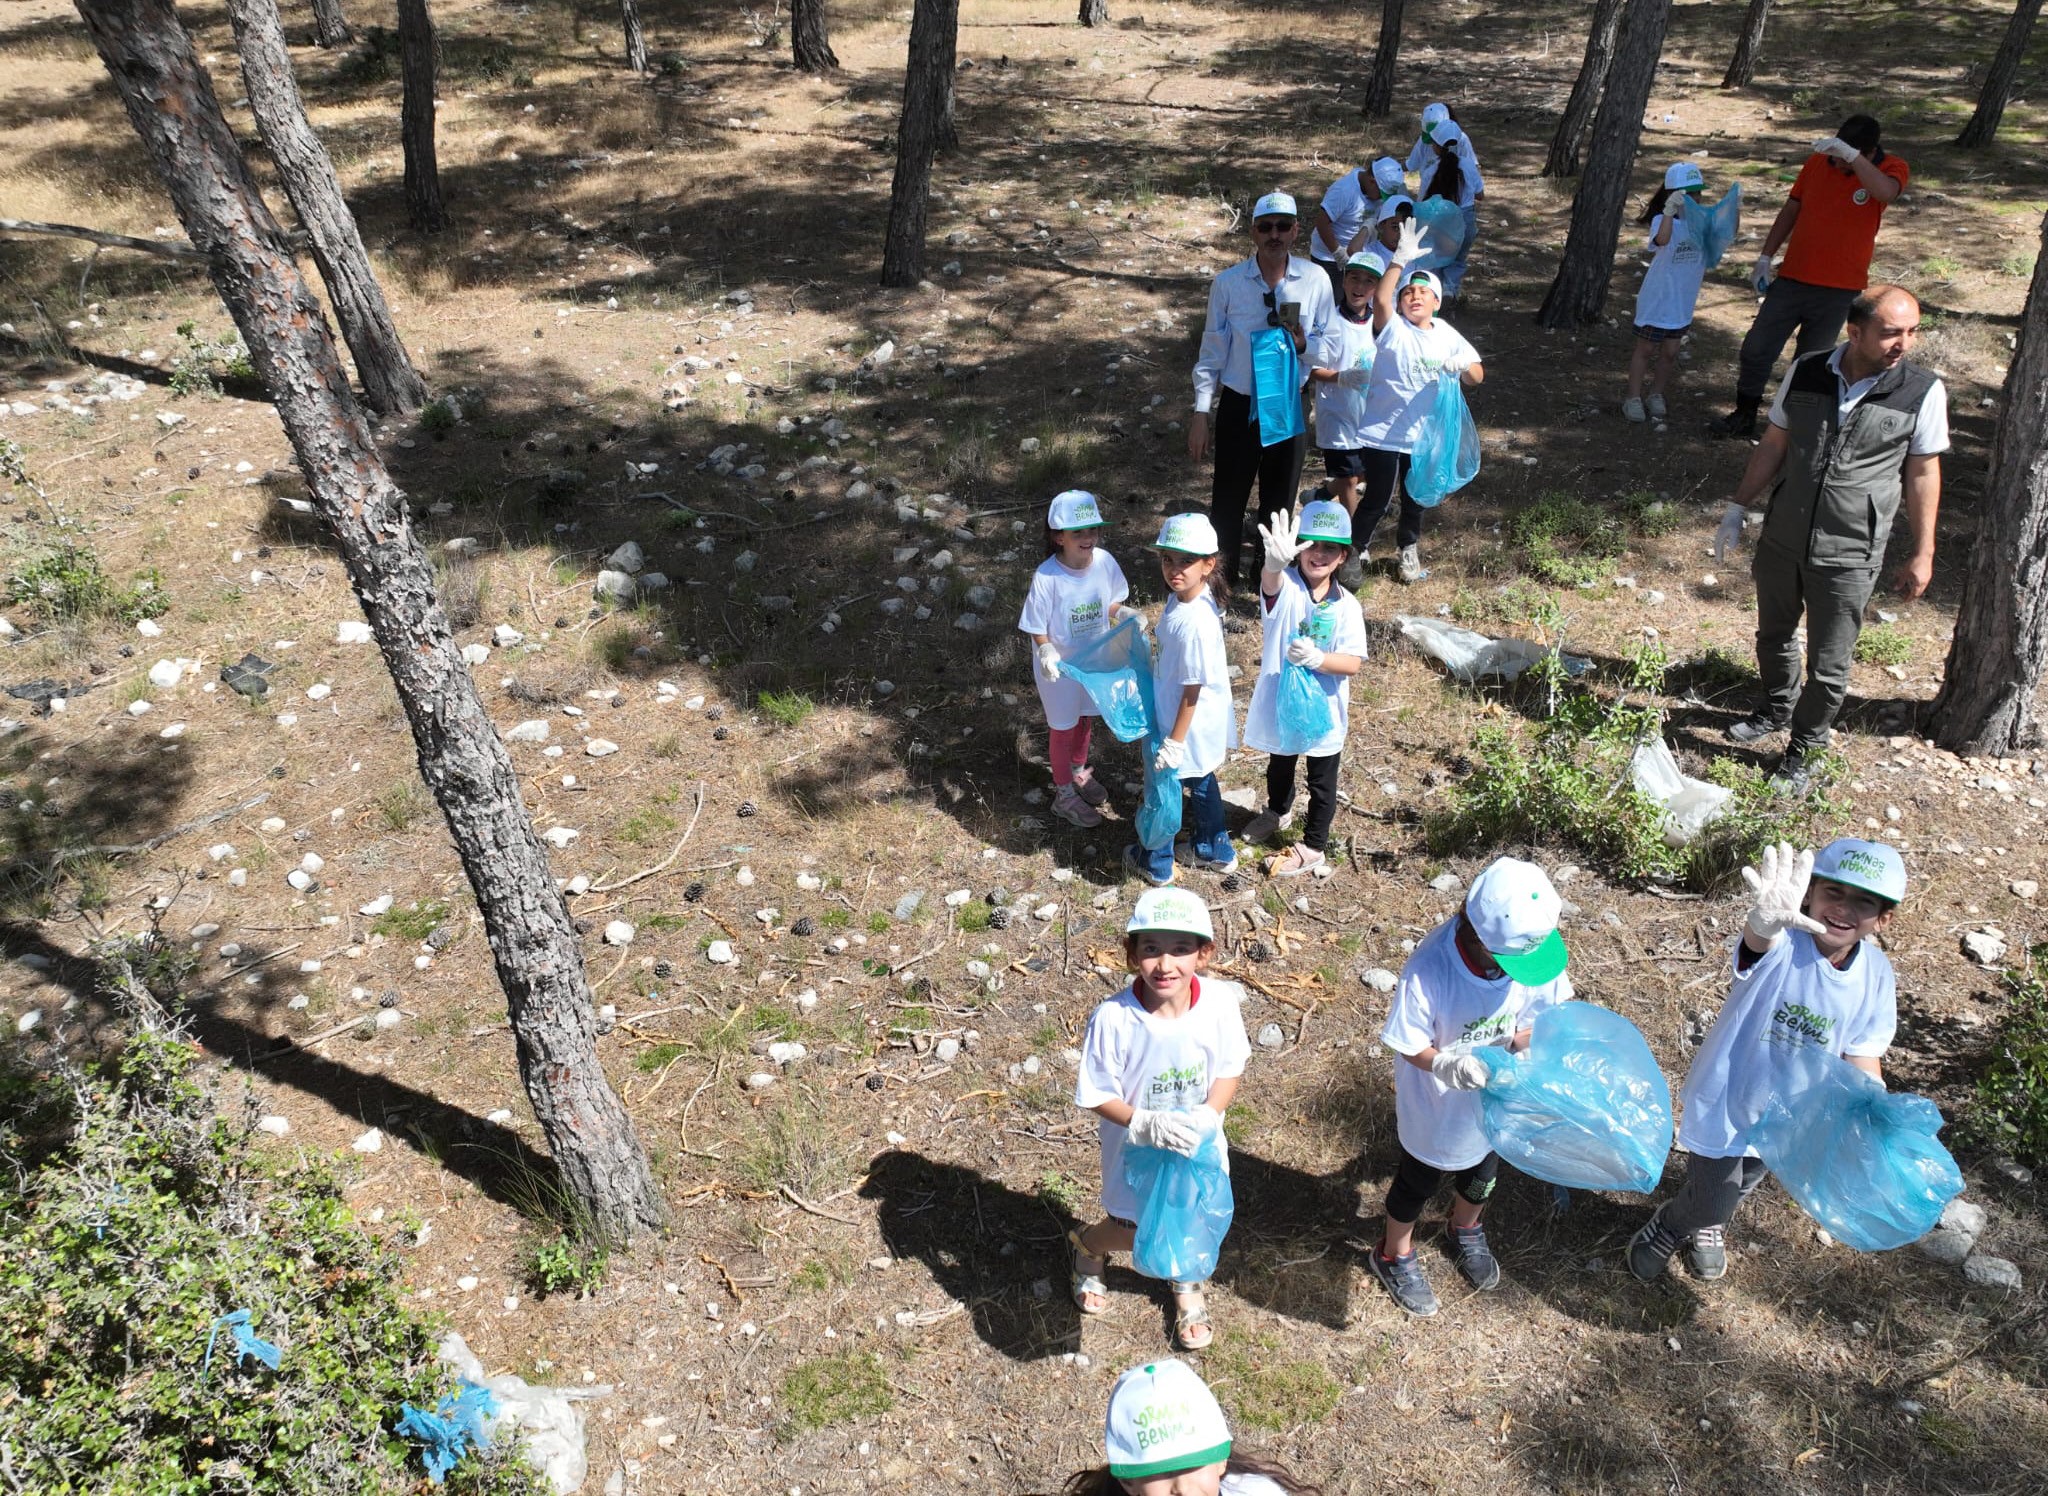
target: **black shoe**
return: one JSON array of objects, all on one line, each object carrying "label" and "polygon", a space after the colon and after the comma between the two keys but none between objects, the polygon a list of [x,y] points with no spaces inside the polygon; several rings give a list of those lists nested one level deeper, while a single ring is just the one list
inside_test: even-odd
[{"label": "black shoe", "polygon": [[1780,795],[1792,798],[1803,798],[1809,791],[1815,767],[1804,754],[1795,750],[1787,750],[1768,779],[1768,785],[1771,790]]},{"label": "black shoe", "polygon": [[1707,422],[1707,433],[1716,438],[1754,438],[1756,431],[1756,411],[1754,407],[1747,408],[1739,407],[1721,418]]},{"label": "black shoe", "polygon": [[1726,736],[1734,743],[1748,745],[1783,731],[1790,725],[1788,721],[1780,722],[1761,715],[1754,715],[1735,722],[1726,729]]},{"label": "black shoe", "polygon": [[1376,1245],[1366,1252],[1369,1269],[1403,1310],[1414,1317],[1430,1317],[1438,1312],[1439,1302],[1422,1271],[1414,1250],[1396,1258],[1385,1258]]},{"label": "black shoe", "polygon": [[1666,1229],[1660,1211],[1650,1218],[1631,1239],[1626,1254],[1627,1264],[1632,1274],[1641,1281],[1652,1282],[1663,1276],[1670,1260],[1685,1242]]},{"label": "black shoe", "polygon": [[1484,1291],[1497,1287],[1502,1277],[1500,1266],[1490,1248],[1483,1225],[1476,1224],[1468,1228],[1450,1227],[1452,1253],[1459,1270],[1474,1289]]}]

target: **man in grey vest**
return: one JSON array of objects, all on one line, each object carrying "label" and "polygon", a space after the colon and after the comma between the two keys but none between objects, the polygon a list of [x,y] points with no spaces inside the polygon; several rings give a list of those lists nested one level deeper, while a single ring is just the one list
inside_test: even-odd
[{"label": "man in grey vest", "polygon": [[[1877,580],[1895,518],[1903,505],[1908,551],[1894,584],[1907,601],[1922,596],[1931,578],[1940,487],[1939,455],[1949,447],[1946,391],[1934,374],[1905,361],[1918,335],[1918,301],[1901,287],[1883,285],[1858,296],[1849,309],[1847,342],[1796,359],[1777,392],[1765,434],[1751,457],[1715,538],[1716,555],[1725,559],[1737,547],[1747,512],[1767,500],[1753,567],[1758,596],[1757,661],[1766,702],[1761,711],[1730,726],[1730,739],[1747,745],[1790,727],[1790,743],[1771,779],[1788,793],[1803,793],[1843,700],[1864,611]],[[1802,690],[1796,633],[1803,612],[1807,626],[1806,679]]]}]

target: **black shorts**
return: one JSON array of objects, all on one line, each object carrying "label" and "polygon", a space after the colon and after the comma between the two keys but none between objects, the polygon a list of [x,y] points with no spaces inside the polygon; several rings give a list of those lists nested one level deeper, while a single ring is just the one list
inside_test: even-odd
[{"label": "black shorts", "polygon": [[1321,449],[1327,475],[1332,478],[1361,477],[1365,474],[1365,449]]},{"label": "black shorts", "polygon": [[1641,324],[1635,325],[1635,333],[1638,338],[1655,344],[1671,340],[1681,340],[1688,333],[1691,325],[1690,321],[1686,326],[1675,329],[1667,329]]}]

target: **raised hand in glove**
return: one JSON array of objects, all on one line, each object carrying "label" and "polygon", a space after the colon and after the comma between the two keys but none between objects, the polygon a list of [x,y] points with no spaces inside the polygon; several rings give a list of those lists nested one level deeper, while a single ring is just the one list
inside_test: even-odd
[{"label": "raised hand in glove", "polygon": [[1726,563],[1739,549],[1747,511],[1743,505],[1730,501],[1725,504],[1722,518],[1714,536],[1713,553],[1715,560]]},{"label": "raised hand in glove", "polygon": [[1811,934],[1823,933],[1825,927],[1802,912],[1801,906],[1811,875],[1815,857],[1811,850],[1796,851],[1788,842],[1766,847],[1756,867],[1745,867],[1742,874],[1752,893],[1753,906],[1745,925],[1747,933],[1765,947],[1774,946],[1787,928],[1798,929]]},{"label": "raised hand in glove", "polygon": [[1162,1149],[1191,1157],[1200,1146],[1205,1134],[1191,1119],[1180,1114],[1139,1108],[1134,1111],[1128,1127],[1129,1140],[1138,1146]]},{"label": "raised hand in glove", "polygon": [[1160,772],[1178,772],[1187,762],[1187,746],[1184,740],[1168,737],[1163,739],[1154,757],[1154,769]]},{"label": "raised hand in glove", "polygon": [[1441,1084],[1453,1090],[1476,1090],[1485,1087],[1491,1073],[1486,1064],[1470,1054],[1451,1050],[1440,1050],[1433,1059],[1430,1067],[1432,1075]]},{"label": "raised hand in glove", "polygon": [[1372,372],[1370,368],[1349,368],[1339,371],[1335,382],[1342,388],[1353,390],[1365,388],[1369,383]]},{"label": "raised hand in glove", "polygon": [[1036,656],[1041,670],[1047,681],[1058,681],[1061,677],[1060,665],[1062,657],[1055,645],[1048,641],[1036,646]]},{"label": "raised hand in glove", "polygon": [[1257,526],[1264,548],[1264,570],[1270,574],[1281,574],[1307,546],[1298,537],[1299,517],[1292,509],[1276,511],[1270,519]]},{"label": "raised hand in glove", "polygon": [[1812,149],[1814,153],[1829,156],[1846,163],[1853,162],[1862,152],[1835,135],[1815,140]]},{"label": "raised hand in glove", "polygon": [[1775,276],[1772,257],[1766,253],[1758,256],[1752,271],[1751,284],[1758,296],[1766,293]]},{"label": "raised hand in glove", "polygon": [[1396,266],[1404,266],[1424,257],[1426,253],[1424,246],[1425,229],[1421,223],[1411,219],[1401,223],[1397,243],[1391,254],[1392,263]]},{"label": "raised hand in glove", "polygon": [[1306,636],[1297,636],[1288,643],[1285,654],[1287,661],[1314,671],[1321,671],[1326,657],[1325,652]]}]

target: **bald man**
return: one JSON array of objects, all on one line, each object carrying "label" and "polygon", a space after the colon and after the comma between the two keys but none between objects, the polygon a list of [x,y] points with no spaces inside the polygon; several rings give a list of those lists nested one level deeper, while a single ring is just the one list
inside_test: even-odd
[{"label": "bald man", "polygon": [[[1815,755],[1825,749],[1844,697],[1863,614],[1878,578],[1895,518],[1903,503],[1908,553],[1894,584],[1907,601],[1920,597],[1931,579],[1940,488],[1940,454],[1949,448],[1946,391],[1935,375],[1907,361],[1921,322],[1918,300],[1899,286],[1884,285],[1856,297],[1847,313],[1847,341],[1796,359],[1777,392],[1763,437],[1751,456],[1716,537],[1716,554],[1724,559],[1737,548],[1748,509],[1764,507],[1753,568],[1758,597],[1757,662],[1765,699],[1764,708],[1727,729],[1733,742],[1752,744],[1789,728],[1792,736],[1772,780],[1788,793],[1805,793]],[[1795,633],[1804,614],[1807,631],[1804,686]]]}]

